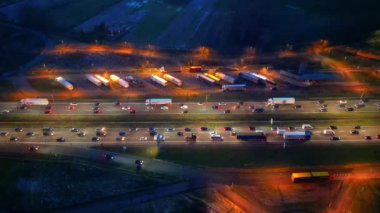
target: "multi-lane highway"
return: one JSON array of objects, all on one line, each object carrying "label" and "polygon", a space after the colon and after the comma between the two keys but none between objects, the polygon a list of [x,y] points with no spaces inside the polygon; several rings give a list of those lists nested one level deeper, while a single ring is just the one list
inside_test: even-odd
[{"label": "multi-lane highway", "polygon": [[[186,126],[161,125],[161,127],[156,128],[158,133],[162,134],[165,138],[165,143],[173,143],[185,144],[185,137],[195,132],[197,136],[197,143],[213,143],[236,144],[240,142],[232,132],[252,132],[250,126],[242,125],[227,126],[233,130],[226,130],[226,126],[215,125],[207,126],[208,130],[202,131],[200,126]],[[9,133],[5,136],[0,136],[0,142],[7,143],[33,143],[37,142],[46,143],[55,143],[57,138],[64,137],[67,141],[58,143],[63,143],[80,144],[87,143],[94,144],[92,138],[96,136],[96,127],[72,126],[74,128],[78,128],[78,132],[84,132],[85,136],[78,136],[76,132],[72,132],[70,128],[54,128],[54,135],[50,136],[44,136],[42,130],[43,126],[37,124],[32,127],[26,127],[22,129],[22,132],[18,132],[13,128],[6,127],[0,128],[0,132],[4,132]],[[380,145],[380,140],[377,135],[380,134],[380,129],[376,126],[361,126],[356,136],[349,132],[355,128],[352,126],[338,126],[338,129],[334,130],[336,136],[340,137],[340,141],[331,141],[331,135],[324,135],[324,130],[329,129],[327,125],[326,127],[315,127],[312,131],[313,134],[310,143],[375,143]],[[99,137],[98,143],[120,143],[146,145],[155,143],[154,137],[150,135],[147,128],[137,126],[137,129],[132,129],[125,127],[106,126],[105,127],[107,135],[103,137]],[[267,136],[267,144],[276,144],[283,143],[283,136],[275,131],[268,125],[266,126],[255,126],[255,130],[261,130],[265,132]],[[211,133],[218,134],[223,137],[223,141],[211,141]],[[301,126],[295,126],[294,131],[303,131]],[[278,128],[287,130],[290,127],[284,126],[279,126]],[[13,142],[9,139],[13,137],[17,137],[17,142]],[[365,139],[365,135],[372,136],[371,140]],[[27,135],[31,132],[35,133],[32,137]],[[184,133],[182,135],[178,136],[178,132]],[[254,142],[258,144],[264,144],[259,142]],[[121,135],[124,139],[120,140]],[[188,131],[184,130],[189,127]]]},{"label": "multi-lane highway", "polygon": [[[346,111],[346,107],[352,107],[360,101],[356,100],[349,100],[345,107],[337,107],[338,101],[325,101],[324,103],[327,109],[327,112],[320,112],[321,104],[317,101],[297,101],[296,104],[300,107],[296,109],[295,105],[282,105],[276,109],[266,104],[266,102],[245,102],[241,105],[237,102],[217,102],[197,103],[193,102],[185,103],[176,103],[170,104],[167,108],[159,106],[148,107],[142,102],[124,102],[117,105],[113,102],[101,102],[99,106],[99,113],[94,113],[94,106],[95,102],[80,102],[74,107],[70,108],[70,102],[53,102],[49,105],[53,106],[50,112],[52,114],[77,115],[89,115],[93,114],[106,115],[116,115],[129,114],[131,109],[135,110],[136,114],[183,114],[185,110],[189,114],[221,114],[226,113],[225,110],[230,110],[230,113],[239,114],[243,114],[252,113],[254,108],[264,108],[266,113],[270,114],[287,113],[298,113],[302,114],[319,113],[337,113],[341,112],[350,113],[355,113],[355,111],[364,112],[380,112],[380,100],[373,100],[367,103],[365,107],[360,107],[351,112]],[[0,102],[0,111],[6,114],[45,114],[46,112],[45,106],[31,106],[26,109],[20,109],[20,104],[17,102]]]}]

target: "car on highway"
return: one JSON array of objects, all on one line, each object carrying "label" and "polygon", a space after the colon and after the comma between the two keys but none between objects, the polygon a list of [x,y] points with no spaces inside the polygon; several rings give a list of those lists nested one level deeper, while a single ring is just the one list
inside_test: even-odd
[{"label": "car on highway", "polygon": [[8,136],[9,134],[9,132],[2,131],[1,133],[0,131],[0,136]]},{"label": "car on highway", "polygon": [[137,165],[141,165],[139,166],[143,165],[143,160],[135,160],[135,164]]},{"label": "car on highway", "polygon": [[81,131],[77,128],[70,128],[70,132],[78,132]]},{"label": "car on highway", "polygon": [[94,105],[94,107],[99,107],[100,105],[99,101],[98,103],[97,101]]},{"label": "car on highway", "polygon": [[134,109],[132,109],[128,112],[131,114],[136,114],[136,110]]},{"label": "car on highway", "polygon": [[55,140],[58,142],[65,142],[65,138],[64,137],[60,137]]},{"label": "car on highway", "polygon": [[28,108],[28,106],[24,104],[20,105],[19,109],[22,110],[27,110]]},{"label": "car on highway", "polygon": [[223,130],[228,131],[232,131],[233,129],[233,128],[228,126],[223,128],[225,129]]},{"label": "car on highway", "polygon": [[254,110],[256,108],[254,107],[256,106],[253,105],[249,106],[250,111],[251,110]]},{"label": "car on highway", "polygon": [[6,114],[10,113],[10,110],[2,110],[1,112],[2,114]]},{"label": "car on highway", "polygon": [[35,136],[35,133],[33,132],[28,132],[27,131],[26,136],[31,137]]},{"label": "car on highway", "polygon": [[123,106],[122,105],[122,103],[120,101],[116,101],[114,105],[117,107]]},{"label": "car on highway", "polygon": [[376,106],[378,108],[380,108],[380,103],[377,103]]},{"label": "car on highway", "polygon": [[319,108],[319,111],[322,112],[328,112],[328,109],[325,107],[321,108]]},{"label": "car on highway", "polygon": [[23,128],[19,127],[18,127],[14,129],[16,130],[14,131],[19,132],[23,132]]},{"label": "car on highway", "polygon": [[276,126],[272,126],[271,129],[271,131],[277,131],[278,129],[278,127]]},{"label": "car on highway", "polygon": [[221,106],[225,106],[227,104],[224,102],[219,102],[218,105]]},{"label": "car on highway", "polygon": [[212,105],[211,108],[217,110],[215,109],[219,109],[219,106],[217,105]]},{"label": "car on highway", "polygon": [[54,132],[52,131],[44,131],[43,134],[45,136],[53,136],[54,134]]},{"label": "car on highway", "polygon": [[328,127],[332,130],[337,130],[339,128],[335,125],[331,125]]},{"label": "car on highway", "polygon": [[78,137],[82,137],[86,136],[86,133],[82,131],[80,132],[78,132],[77,135]]},{"label": "car on highway", "polygon": [[126,136],[128,134],[124,131],[120,131],[119,134],[119,136]]},{"label": "car on highway", "polygon": [[201,129],[200,127],[201,131],[208,131],[208,127],[201,127]]},{"label": "car on highway", "polygon": [[126,110],[124,111],[131,110],[131,106],[123,106],[122,105],[121,110]]},{"label": "car on highway", "polygon": [[34,152],[38,151],[40,147],[35,145],[33,146],[29,146],[28,149],[30,152]]},{"label": "car on highway", "polygon": [[115,156],[113,154],[109,153],[108,154],[104,154],[103,157],[105,160],[114,160],[115,158]]},{"label": "car on highway", "polygon": [[141,141],[147,141],[148,138],[143,136],[142,136],[138,139]]},{"label": "car on highway", "polygon": [[198,102],[197,105],[201,106],[202,104],[203,106],[203,102]]},{"label": "car on highway", "polygon": [[180,105],[180,109],[188,109],[188,106],[186,105],[182,105],[181,107]]},{"label": "car on highway", "polygon": [[139,129],[136,127],[132,127],[128,130],[132,132],[133,131],[137,131]]},{"label": "car on highway", "polygon": [[91,141],[95,142],[99,142],[100,141],[100,137],[95,136],[91,138]]},{"label": "car on highway", "polygon": [[330,140],[335,141],[341,140],[340,139],[340,137],[336,136],[332,136],[330,139]]},{"label": "car on highway", "polygon": [[175,130],[175,128],[171,127],[167,128],[165,128],[165,131],[170,132],[174,132]]},{"label": "car on highway", "polygon": [[231,136],[236,136],[237,134],[237,132],[235,131],[231,131]]},{"label": "car on highway", "polygon": [[45,108],[45,110],[53,110],[55,108],[51,105],[47,105]]},{"label": "car on highway", "polygon": [[178,131],[177,134],[177,136],[184,136],[184,133],[180,131]]},{"label": "car on highway", "polygon": [[312,130],[313,128],[314,127],[309,124],[302,124],[301,128],[304,130]]},{"label": "car on highway", "polygon": [[188,113],[188,110],[185,110],[181,113],[186,114]]},{"label": "car on highway", "polygon": [[354,111],[354,108],[350,107],[349,107],[345,109],[347,110],[346,111],[350,112]]},{"label": "car on highway", "polygon": [[257,107],[259,108],[255,108],[252,112],[257,113],[261,113],[265,111],[265,109],[261,107]]},{"label": "car on highway", "polygon": [[365,135],[364,138],[366,140],[372,140],[372,137],[369,135]]},{"label": "car on highway", "polygon": [[14,136],[12,136],[11,138],[10,136],[10,141],[17,142],[18,140],[18,138]]},{"label": "car on highway", "polygon": [[377,139],[380,139],[380,134],[377,134]]},{"label": "car on highway", "polygon": [[98,109],[94,109],[93,112],[95,114],[101,114],[102,112],[102,111],[99,107]]},{"label": "car on highway", "polygon": [[224,114],[228,114],[232,112],[228,109],[225,109],[224,112]]},{"label": "car on highway", "polygon": [[77,107],[73,105],[69,105],[68,108],[68,110],[75,110],[76,108]]},{"label": "car on highway", "polygon": [[162,105],[161,110],[168,110],[169,109],[168,106],[163,106]]},{"label": "car on highway", "polygon": [[72,106],[76,106],[79,105],[75,102],[72,102],[68,105]]},{"label": "car on highway", "polygon": [[114,139],[117,141],[125,141],[126,138],[123,136],[119,136]]},{"label": "car on highway", "polygon": [[192,130],[192,129],[187,127],[183,129],[185,130],[183,131],[187,132],[191,132]]},{"label": "car on highway", "polygon": [[351,130],[350,133],[352,135],[358,135],[359,133],[359,131],[355,129],[353,130]]},{"label": "car on highway", "polygon": [[251,131],[255,131],[257,129],[253,126],[249,126],[249,130]]},{"label": "car on highway", "polygon": [[356,129],[361,129],[361,126],[359,125],[357,125],[353,128]]},{"label": "car on highway", "polygon": [[96,131],[96,136],[103,137],[107,135],[107,133],[106,128],[102,127],[103,128],[97,128]]},{"label": "car on highway", "polygon": [[294,106],[296,107],[293,108],[297,109],[301,109],[302,107],[302,105],[298,105],[300,104]]},{"label": "car on highway", "polygon": [[334,131],[330,129],[325,129],[323,132],[324,135],[329,136],[334,136],[335,135],[335,131]]}]

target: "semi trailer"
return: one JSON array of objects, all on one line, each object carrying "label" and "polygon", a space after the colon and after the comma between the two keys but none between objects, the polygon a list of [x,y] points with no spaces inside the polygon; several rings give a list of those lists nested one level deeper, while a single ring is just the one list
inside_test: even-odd
[{"label": "semi trailer", "polygon": [[59,77],[56,78],[56,81],[62,85],[67,89],[71,91],[72,90],[74,89],[74,86],[69,82],[63,78],[59,76]]},{"label": "semi trailer", "polygon": [[20,104],[25,105],[38,105],[45,106],[49,104],[49,102],[47,98],[25,98],[20,100]]},{"label": "semi trailer", "polygon": [[179,87],[182,87],[182,82],[181,80],[177,78],[172,76],[173,75],[165,74],[164,73],[163,78],[168,81],[169,81]]},{"label": "semi trailer", "polygon": [[151,75],[150,79],[154,82],[160,84],[160,85],[165,87],[166,86],[168,85],[168,81],[167,81],[164,79],[156,75]]},{"label": "semi trailer", "polygon": [[243,133],[245,132],[236,133],[236,137],[238,140],[247,141],[257,141],[266,142],[267,138],[264,132],[258,131],[256,132],[249,132]]},{"label": "semi trailer", "polygon": [[267,78],[264,76],[250,72],[244,72],[239,74],[239,77],[249,81],[255,84],[265,84]]},{"label": "semi trailer", "polygon": [[311,133],[307,131],[298,132],[284,132],[283,134],[283,138],[286,142],[291,141],[306,141],[311,139]]},{"label": "semi trailer", "polygon": [[92,75],[91,74],[87,74],[86,77],[87,81],[88,80],[95,85],[99,87],[100,86],[102,85],[102,82],[98,79]]},{"label": "semi trailer", "polygon": [[229,84],[227,85],[223,85],[222,87],[223,91],[242,91],[246,90],[246,84]]},{"label": "semi trailer", "polygon": [[275,97],[277,98],[272,98],[268,99],[268,104],[271,105],[290,105],[295,104],[295,98],[293,97]]},{"label": "semi trailer", "polygon": [[234,84],[235,82],[235,78],[232,77],[223,73],[217,72],[215,74],[216,77],[222,79],[222,80],[231,84]]},{"label": "semi trailer", "polygon": [[165,105],[172,104],[172,99],[170,98],[152,98],[150,99],[146,99],[146,100],[145,104],[148,105]]},{"label": "semi trailer", "polygon": [[109,80],[102,76],[98,74],[93,75],[96,77],[94,78],[97,78],[101,83],[102,84],[105,86],[109,86]]},{"label": "semi trailer", "polygon": [[206,83],[210,85],[216,85],[217,82],[214,80],[203,74],[198,74],[196,77],[196,78],[201,80]]},{"label": "semi trailer", "polygon": [[291,179],[293,183],[308,182],[317,182],[329,180],[331,177],[328,171],[313,171],[311,172],[293,172],[291,175]]},{"label": "semi trailer", "polygon": [[114,82],[118,83],[119,85],[125,88],[128,88],[129,87],[129,83],[126,81],[122,79],[116,75],[112,74],[111,76],[110,74],[110,79]]}]

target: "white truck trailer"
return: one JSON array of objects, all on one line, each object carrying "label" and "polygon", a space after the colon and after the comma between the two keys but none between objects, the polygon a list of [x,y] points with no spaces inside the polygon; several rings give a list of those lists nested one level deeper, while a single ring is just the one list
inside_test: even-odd
[{"label": "white truck trailer", "polygon": [[109,80],[102,76],[98,74],[93,75],[96,77],[94,78],[96,78],[105,86],[109,86]]},{"label": "white truck trailer", "polygon": [[222,87],[223,91],[244,91],[246,88],[246,84],[229,84],[227,85],[223,85]]},{"label": "white truck trailer", "polygon": [[277,98],[272,98],[268,99],[268,105],[290,105],[295,104],[295,98],[293,97],[275,97]]},{"label": "white truck trailer", "polygon": [[129,87],[129,83],[126,81],[122,79],[118,76],[113,74],[112,75],[111,73],[110,78],[112,81],[117,83],[121,86],[125,88],[128,88]]},{"label": "white truck trailer", "polygon": [[74,86],[69,82],[63,78],[59,76],[59,77],[56,78],[56,81],[62,85],[67,89],[71,91],[72,90],[74,89]]},{"label": "white truck trailer", "polygon": [[283,135],[283,139],[286,141],[304,141],[309,140],[311,139],[311,135],[310,132],[284,132]]},{"label": "white truck trailer", "polygon": [[250,72],[242,72],[244,73],[240,73],[239,76],[240,77],[244,79],[253,82],[251,83],[260,84],[265,84],[267,78],[264,76]]},{"label": "white truck trailer", "polygon": [[210,85],[215,85],[217,82],[214,80],[203,74],[198,74],[196,77],[196,78],[201,80],[206,83]]},{"label": "white truck trailer", "polygon": [[223,73],[217,72],[215,74],[216,77],[221,79],[225,81],[226,82],[231,83],[229,84],[234,84],[235,82],[235,78],[232,77]]},{"label": "white truck trailer", "polygon": [[86,77],[87,81],[88,80],[95,85],[99,87],[100,86],[102,85],[102,82],[96,78],[92,75],[91,74],[87,74]]},{"label": "white truck trailer", "polygon": [[168,85],[168,81],[167,81],[164,79],[156,75],[151,75],[150,79],[154,82],[155,82],[165,87],[166,86]]},{"label": "white truck trailer", "polygon": [[146,100],[145,104],[150,106],[151,105],[167,105],[172,104],[172,99],[170,98],[153,98],[149,99],[146,99]]},{"label": "white truck trailer", "polygon": [[49,104],[49,102],[47,98],[25,98],[20,100],[20,104],[25,105],[38,105],[45,106]]},{"label": "white truck trailer", "polygon": [[172,76],[173,75],[165,74],[164,73],[163,78],[169,81],[179,87],[182,87],[182,82],[181,80],[177,78]]}]

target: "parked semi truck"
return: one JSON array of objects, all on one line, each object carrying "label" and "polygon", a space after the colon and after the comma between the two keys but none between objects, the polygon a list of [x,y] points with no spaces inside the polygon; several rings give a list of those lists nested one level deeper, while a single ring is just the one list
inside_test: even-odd
[{"label": "parked semi truck", "polygon": [[203,74],[209,78],[213,79],[216,83],[220,83],[221,79],[209,73],[205,73]]},{"label": "parked semi truck", "polygon": [[328,171],[313,171],[311,172],[295,172],[291,174],[291,179],[293,183],[308,182],[317,182],[329,180],[331,177]]},{"label": "parked semi truck", "polygon": [[110,79],[114,82],[118,83],[119,85],[125,88],[128,88],[129,87],[129,83],[122,79],[116,75],[112,74],[111,76],[110,74]]},{"label": "parked semi truck", "polygon": [[264,132],[258,131],[259,132],[254,132],[238,133],[237,132],[236,137],[238,140],[247,141],[259,141],[266,142],[267,138]]},{"label": "parked semi truck", "polygon": [[203,74],[198,74],[196,78],[201,80],[206,83],[210,85],[216,85],[217,82],[214,80]]},{"label": "parked semi truck", "polygon": [[94,76],[90,74],[87,74],[86,77],[87,81],[88,80],[95,85],[99,87],[100,86],[102,85],[102,82]]},{"label": "parked semi truck", "polygon": [[105,86],[109,86],[109,80],[102,76],[98,74],[93,75],[96,77],[94,78],[97,78],[101,83],[102,84]]},{"label": "parked semi truck", "polygon": [[202,71],[202,67],[200,66],[192,66],[189,68],[189,72],[201,72]]},{"label": "parked semi truck", "polygon": [[63,78],[59,76],[59,77],[56,78],[56,81],[62,85],[67,89],[71,91],[72,90],[74,89],[74,86],[69,82]]},{"label": "parked semi truck", "polygon": [[307,131],[298,131],[296,132],[285,132],[283,133],[283,137],[285,141],[306,141],[311,139],[311,133]]},{"label": "parked semi truck", "polygon": [[152,98],[150,99],[146,99],[146,100],[145,104],[148,105],[167,105],[172,104],[172,99],[170,98]]},{"label": "parked semi truck", "polygon": [[246,90],[246,84],[229,84],[227,85],[223,85],[222,87],[223,91],[242,91]]},{"label": "parked semi truck", "polygon": [[235,82],[235,78],[232,77],[223,73],[217,72],[215,74],[216,77],[222,79],[222,80],[231,84],[234,84]]},{"label": "parked semi truck", "polygon": [[239,74],[239,77],[249,81],[256,84],[265,84],[267,78],[264,76],[250,72],[244,72]]},{"label": "parked semi truck", "polygon": [[38,105],[45,106],[49,104],[49,102],[47,98],[25,98],[20,100],[20,104],[25,105]]},{"label": "parked semi truck", "polygon": [[181,80],[177,78],[172,76],[173,75],[165,74],[164,73],[163,78],[168,81],[169,81],[179,87],[182,87],[182,82]]},{"label": "parked semi truck", "polygon": [[167,86],[168,85],[168,81],[167,81],[164,79],[156,75],[151,75],[150,79],[154,82],[159,84],[163,86]]}]

